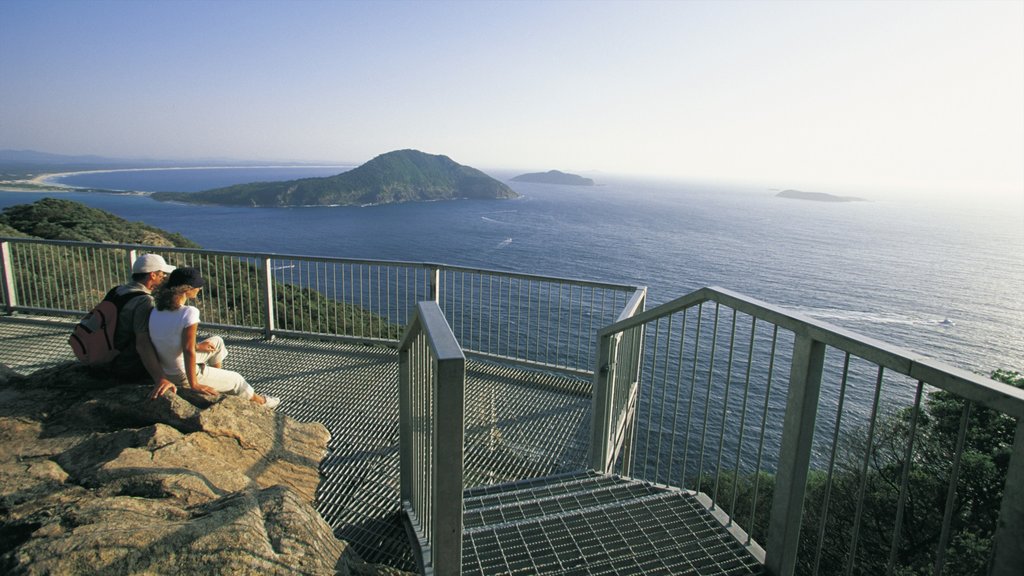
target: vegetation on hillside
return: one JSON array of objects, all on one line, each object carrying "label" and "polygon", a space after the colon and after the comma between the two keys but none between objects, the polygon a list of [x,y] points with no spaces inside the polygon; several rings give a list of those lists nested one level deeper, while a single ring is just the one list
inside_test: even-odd
[{"label": "vegetation on hillside", "polygon": [[[867,575],[886,574],[899,500],[906,441],[910,434],[913,410],[906,408],[880,420],[869,454],[867,473],[862,473],[867,433],[863,429],[854,435],[863,440],[849,440],[830,477],[827,470],[813,470],[809,472],[796,574],[847,574],[860,494],[864,494],[852,574]],[[1003,413],[972,405],[960,464],[959,477],[951,519],[950,540],[945,550],[945,574],[986,574],[1015,432],[1016,421]],[[932,574],[935,566],[949,483],[965,401],[947,392],[937,391],[929,395],[917,419],[912,460],[907,484],[903,522],[892,573],[904,576]],[[723,508],[761,543],[766,543],[768,512],[772,505],[775,477],[769,473],[733,475],[730,471],[719,476],[718,492]],[[1024,389],[1024,374],[998,369],[991,378]],[[711,495],[715,487],[715,478],[702,478],[700,490]],[[746,526],[755,502],[758,512],[753,526]],[[820,534],[824,534],[820,561],[815,556]],[[734,489],[736,493],[735,507],[731,507]]]},{"label": "vegetation on hillside", "polygon": [[514,198],[518,195],[506,185],[473,168],[458,164],[446,156],[428,154],[414,150],[401,150],[383,154],[352,170],[331,177],[309,178],[279,182],[249,183],[193,193],[156,193],[151,196],[159,200],[169,200],[193,203],[257,206],[364,205],[463,198],[480,199],[495,199]]},{"label": "vegetation on hillside", "polygon": [[45,239],[111,243],[135,243],[153,246],[199,247],[180,234],[168,232],[140,222],[131,222],[99,209],[89,207],[77,202],[62,199],[44,198],[34,203],[6,207],[0,215],[0,226],[5,226],[26,235]]},{"label": "vegetation on hillside", "polygon": [[[127,254],[60,246],[25,246],[15,253],[16,286],[30,287],[33,298],[47,298],[35,306],[64,310],[86,310],[99,301],[108,288],[128,279]],[[102,243],[137,244],[159,248],[164,247],[198,248],[197,244],[180,235],[144,224],[125,220],[112,214],[71,201],[47,198],[32,204],[7,207],[0,214],[0,236],[37,238]],[[392,339],[399,337],[400,327],[360,307],[332,299],[311,288],[278,280],[274,284],[275,318],[278,329]],[[208,287],[204,292],[204,322],[251,326],[264,326],[259,267],[245,260],[206,254],[186,258],[179,254],[163,252],[171,265],[198,267],[208,279]]]}]

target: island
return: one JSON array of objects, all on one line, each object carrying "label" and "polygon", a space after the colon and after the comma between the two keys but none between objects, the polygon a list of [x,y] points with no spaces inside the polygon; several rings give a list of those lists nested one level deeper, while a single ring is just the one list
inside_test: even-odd
[{"label": "island", "polygon": [[551,170],[546,172],[522,174],[511,179],[514,181],[521,182],[552,184],[583,186],[594,186],[594,180],[577,175],[563,172],[556,170]]},{"label": "island", "polygon": [[456,163],[447,156],[429,154],[415,150],[398,150],[383,154],[352,170],[328,177],[308,178],[287,181],[249,183],[191,193],[165,192],[154,193],[150,196],[157,200],[201,204],[234,205],[261,207],[309,206],[364,206],[404,202],[461,199],[515,199],[519,195],[505,184],[474,168]]},{"label": "island", "polygon": [[806,200],[824,202],[852,202],[867,201],[863,198],[848,196],[839,196],[825,193],[800,191],[800,190],[787,189],[776,194],[776,197],[794,199]]}]

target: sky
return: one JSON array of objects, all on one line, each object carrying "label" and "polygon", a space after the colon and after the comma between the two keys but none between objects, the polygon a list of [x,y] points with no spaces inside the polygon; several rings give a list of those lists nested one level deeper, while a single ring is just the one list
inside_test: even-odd
[{"label": "sky", "polygon": [[517,2],[166,1],[4,0],[0,2],[0,149],[137,158],[361,163],[387,151],[412,147],[482,169],[597,173],[723,182],[869,196],[906,193],[1020,200],[1024,197],[1024,0],[981,1]]}]

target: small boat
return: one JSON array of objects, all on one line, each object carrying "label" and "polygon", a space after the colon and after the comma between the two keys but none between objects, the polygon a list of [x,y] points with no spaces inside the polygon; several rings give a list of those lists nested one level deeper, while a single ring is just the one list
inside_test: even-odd
[{"label": "small boat", "polygon": [[955,322],[951,320],[948,317],[938,323],[939,325],[948,327],[955,326]]}]

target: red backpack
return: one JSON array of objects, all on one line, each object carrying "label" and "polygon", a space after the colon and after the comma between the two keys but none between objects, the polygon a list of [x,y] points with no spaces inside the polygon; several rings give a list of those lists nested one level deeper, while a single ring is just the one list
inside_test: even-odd
[{"label": "red backpack", "polygon": [[75,355],[81,363],[92,366],[108,364],[121,352],[113,346],[119,312],[129,300],[146,293],[139,291],[132,291],[117,296],[117,286],[108,292],[103,299],[77,324],[69,338],[69,343]]}]

